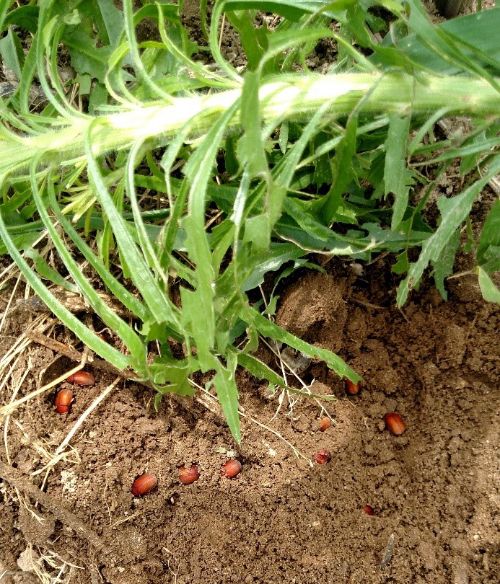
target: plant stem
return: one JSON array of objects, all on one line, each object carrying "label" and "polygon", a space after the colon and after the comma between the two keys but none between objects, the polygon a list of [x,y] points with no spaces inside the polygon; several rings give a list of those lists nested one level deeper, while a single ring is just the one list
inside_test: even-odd
[{"label": "plant stem", "polygon": [[[500,93],[484,80],[461,76],[445,77],[421,74],[418,78],[405,74],[356,73],[356,74],[290,76],[263,84],[260,90],[262,117],[265,121],[292,118],[313,112],[326,102],[330,102],[330,111],[335,115],[349,114],[358,104],[361,111],[372,115],[393,112],[404,114],[421,115],[447,107],[449,114],[500,116]],[[51,129],[44,133],[27,137],[14,136],[10,139],[4,133],[0,139],[0,171],[22,171],[38,155],[46,164],[55,159],[67,165],[84,156],[84,144],[86,132],[92,124],[92,151],[97,156],[115,150],[128,147],[134,142],[155,138],[167,137],[176,133],[189,121],[196,118],[193,131],[201,134],[214,124],[219,116],[240,98],[240,89],[176,98],[169,104],[155,103],[123,110],[118,113],[95,117],[90,116],[74,118],[71,124],[59,130]],[[236,115],[231,124],[238,125],[239,119]]]}]

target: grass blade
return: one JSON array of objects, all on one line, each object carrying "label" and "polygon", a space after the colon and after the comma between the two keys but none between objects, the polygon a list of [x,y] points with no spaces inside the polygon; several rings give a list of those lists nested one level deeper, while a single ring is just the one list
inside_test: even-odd
[{"label": "grass blade", "polygon": [[130,366],[130,358],[112,347],[91,331],[77,318],[61,304],[42,282],[29,266],[14,244],[7,230],[1,212],[0,214],[0,236],[5,244],[10,255],[27,281],[36,293],[58,319],[92,350],[104,359],[119,369],[124,369]]},{"label": "grass blade", "polygon": [[122,254],[127,258],[129,267],[134,282],[144,299],[154,319],[158,322],[164,322],[175,329],[179,329],[178,311],[167,298],[154,279],[143,257],[140,253],[121,214],[116,207],[105,185],[96,160],[92,152],[91,132],[88,133],[86,144],[87,158],[90,177],[95,187],[97,197],[105,212],[111,225]]},{"label": "grass blade", "polygon": [[[35,175],[35,169],[32,171],[32,192],[41,219],[46,227],[51,239],[67,269],[78,287],[96,313],[121,339],[131,353],[134,361],[134,366],[139,372],[144,371],[146,360],[146,353],[144,343],[128,325],[110,309],[81,272],[80,267],[73,258],[71,252],[61,238],[50,219],[40,194]],[[49,174],[48,180],[49,185],[52,178]]]},{"label": "grass blade", "polygon": [[300,339],[294,335],[286,331],[263,316],[257,311],[251,308],[247,308],[244,315],[242,315],[246,322],[253,325],[262,335],[271,338],[276,341],[284,343],[310,357],[322,360],[334,371],[341,377],[346,377],[354,382],[360,381],[361,377],[340,358],[329,350],[323,349],[310,344]]},{"label": "grass blade", "polygon": [[113,295],[117,299],[131,312],[144,321],[152,317],[144,305],[117,280],[106,267],[104,263],[95,255],[91,249],[81,237],[71,223],[62,213],[55,197],[55,193],[53,189],[49,189],[49,201],[54,214],[66,233],[71,239],[77,248],[101,278],[105,286]]}]

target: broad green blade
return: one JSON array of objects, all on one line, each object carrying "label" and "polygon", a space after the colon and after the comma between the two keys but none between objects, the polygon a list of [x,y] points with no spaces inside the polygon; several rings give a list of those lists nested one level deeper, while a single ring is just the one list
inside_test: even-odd
[{"label": "broad green blade", "polygon": [[495,303],[500,304],[500,291],[487,273],[480,267],[478,267],[478,279],[480,288],[483,296],[485,300]]},{"label": "broad green blade", "polygon": [[[498,76],[500,64],[500,45],[498,41],[498,32],[500,28],[500,6],[475,13],[469,14],[440,23],[435,27],[452,34],[455,39],[459,39],[463,42],[462,50],[472,58],[484,63],[485,67],[495,68]],[[396,47],[415,62],[428,69],[444,74],[454,74],[460,71],[459,67],[453,62],[443,56],[440,52],[434,51],[424,44],[417,34],[413,32],[406,37],[396,42]],[[389,43],[392,38],[388,35],[384,44]],[[377,55],[372,60],[377,63]]]},{"label": "broad green blade", "polygon": [[397,230],[403,218],[408,205],[409,195],[409,178],[410,174],[407,168],[406,161],[406,151],[410,128],[410,115],[400,116],[396,114],[392,114],[389,119],[389,129],[385,145],[386,151],[384,176],[385,192],[386,196],[391,193],[394,195],[393,215],[391,225],[391,230]]},{"label": "broad green blade", "polygon": [[237,362],[236,355],[229,353],[227,360],[227,365],[225,368],[218,360],[216,367],[216,374],[213,381],[216,389],[217,395],[229,427],[235,441],[239,444],[241,440],[240,420],[238,410],[238,391],[235,379],[235,373]]}]

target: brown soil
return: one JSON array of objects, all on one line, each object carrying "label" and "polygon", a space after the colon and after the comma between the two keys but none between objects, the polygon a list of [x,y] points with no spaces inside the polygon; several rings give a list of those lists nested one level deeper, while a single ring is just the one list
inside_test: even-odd
[{"label": "brown soil", "polygon": [[[309,274],[289,285],[282,295],[276,321],[305,339],[338,352],[364,376],[361,395],[347,398],[341,381],[316,362],[301,374],[316,394],[336,394],[336,402],[323,402],[335,423],[322,434],[317,423],[325,414],[317,402],[275,394],[244,374],[238,380],[245,414],[242,446],[237,450],[218,411],[211,411],[195,400],[166,399],[155,413],[152,393],[137,385],[121,383],[88,419],[72,441],[67,455],[46,477],[42,469],[80,415],[114,378],[96,371],[97,386],[75,389],[76,401],[69,416],[55,414],[52,394],[32,399],[11,415],[0,455],[0,584],[51,582],[128,584],[325,583],[422,583],[483,584],[496,582],[500,567],[497,515],[499,499],[495,445],[498,441],[499,309],[482,301],[474,278],[452,280],[449,303],[442,303],[433,291],[423,292],[401,311],[394,308],[394,284],[384,263],[374,263],[357,280],[339,264],[327,275]],[[73,365],[48,349],[32,343],[0,384],[0,403],[5,404],[26,371],[18,398],[55,378]],[[7,319],[0,340],[0,355],[5,354],[35,316],[17,312]],[[158,475],[158,488],[140,500],[129,492],[135,477],[146,470]],[[400,411],[408,430],[398,438],[384,429],[384,413]],[[227,24],[223,52],[235,66],[242,64],[241,51]],[[243,472],[232,481],[221,476],[220,467],[234,451],[243,465]],[[178,466],[197,463],[202,477],[187,487],[178,483]],[[198,3],[186,1],[185,21],[199,31]],[[332,461],[322,466],[308,462],[323,447],[331,451]],[[72,345],[75,341],[56,328],[55,337]],[[263,347],[260,356],[275,366],[274,356]],[[372,517],[363,511],[366,504],[374,508]],[[320,65],[329,59],[320,54]]]},{"label": "brown soil", "polygon": [[[74,449],[49,473],[43,495],[36,497],[45,473],[33,475],[46,463],[42,448],[52,453],[87,406],[113,379],[100,373],[95,387],[75,389],[77,399],[69,416],[56,415],[48,395],[30,401],[11,416],[7,444],[14,472],[0,462],[0,579],[2,584],[37,582],[28,562],[30,552],[54,579],[59,569],[46,563],[51,553],[56,566],[65,562],[65,582],[127,584],[180,583],[426,583],[481,584],[496,582],[500,571],[496,517],[499,501],[494,447],[498,440],[499,310],[481,301],[474,279],[452,280],[450,301],[442,304],[433,292],[423,292],[402,311],[393,308],[392,283],[382,265],[373,264],[357,279],[339,265],[331,275],[308,274],[283,292],[276,320],[302,337],[340,352],[364,377],[361,395],[346,398],[341,381],[315,362],[302,375],[317,393],[336,393],[337,401],[324,403],[335,422],[326,432],[318,432],[318,419],[324,415],[315,401],[284,399],[278,415],[279,397],[245,375],[240,378],[241,401],[247,416],[243,421],[243,444],[237,452],[244,471],[232,481],[220,476],[220,466],[235,447],[219,414],[202,406],[198,401],[166,399],[157,414],[152,407],[153,395],[141,387],[123,384],[100,405],[71,443]],[[22,356],[10,381],[30,368],[20,394],[25,394],[61,373],[70,363],[59,359],[39,378],[39,373],[56,356],[49,350],[33,344]],[[158,474],[158,488],[140,500],[129,491],[135,477],[146,470]],[[296,457],[286,441],[250,420],[250,416],[273,429],[309,459],[322,447],[332,452],[332,462],[321,466]],[[398,438],[384,430],[383,415],[397,410],[406,420],[407,432]],[[179,484],[177,466],[197,462],[201,478],[189,487]],[[8,321],[2,341],[4,351],[27,325],[18,316]],[[9,383],[2,390],[2,404],[11,399]],[[362,511],[367,503],[375,509],[372,517]]]}]

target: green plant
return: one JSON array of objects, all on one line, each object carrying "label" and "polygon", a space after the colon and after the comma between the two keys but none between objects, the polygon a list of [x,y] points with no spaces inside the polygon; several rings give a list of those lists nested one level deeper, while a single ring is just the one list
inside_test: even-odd
[{"label": "green plant", "polygon": [[[500,25],[500,9],[491,10],[488,18],[473,14],[442,25],[431,25],[418,1],[280,1],[222,0],[214,4],[206,47],[193,44],[180,20],[178,6],[168,3],[146,4],[134,13],[131,0],[124,0],[121,14],[110,0],[58,2],[47,0],[15,9],[6,1],[0,9],[0,28],[7,33],[0,42],[0,54],[18,82],[0,101],[0,181],[2,192],[0,232],[5,247],[31,286],[60,320],[96,353],[120,369],[130,369],[159,391],[192,395],[191,375],[209,374],[234,438],[240,440],[236,370],[238,364],[268,382],[285,387],[285,381],[254,355],[260,335],[285,344],[313,358],[322,359],[338,374],[356,383],[361,378],[334,353],[308,344],[272,323],[251,293],[269,272],[301,267],[311,251],[368,260],[374,252],[397,253],[396,271],[405,275],[397,299],[402,304],[430,265],[440,292],[445,295],[444,279],[451,273],[461,229],[479,192],[499,170],[500,44],[494,32]],[[459,158],[463,174],[480,171],[463,192],[438,201],[442,221],[434,231],[425,219],[425,208],[434,183],[419,171],[422,166],[434,165],[437,177]],[[104,341],[65,308],[41,280],[76,287],[107,326],[121,339],[126,354]],[[477,249],[480,283],[490,298],[498,294],[489,274],[499,267],[498,204],[486,222]],[[247,64],[241,72],[222,56],[219,40],[223,16],[239,33]],[[438,119],[459,113],[471,117],[468,134],[439,141],[432,131]],[[308,57],[320,40],[334,46],[338,57],[324,76],[308,70]],[[31,246],[44,235],[51,241],[72,281],[67,283]],[[132,314],[128,322],[104,301],[79,264],[82,257],[105,289]],[[282,21],[272,30],[255,25],[256,9],[279,12]],[[157,23],[158,36],[138,41],[136,28],[146,19]],[[68,57],[74,74],[63,82],[59,63]],[[426,187],[419,201],[409,195],[416,184]],[[32,112],[34,87],[45,101]],[[410,249],[421,248],[417,262],[409,263]]]}]

